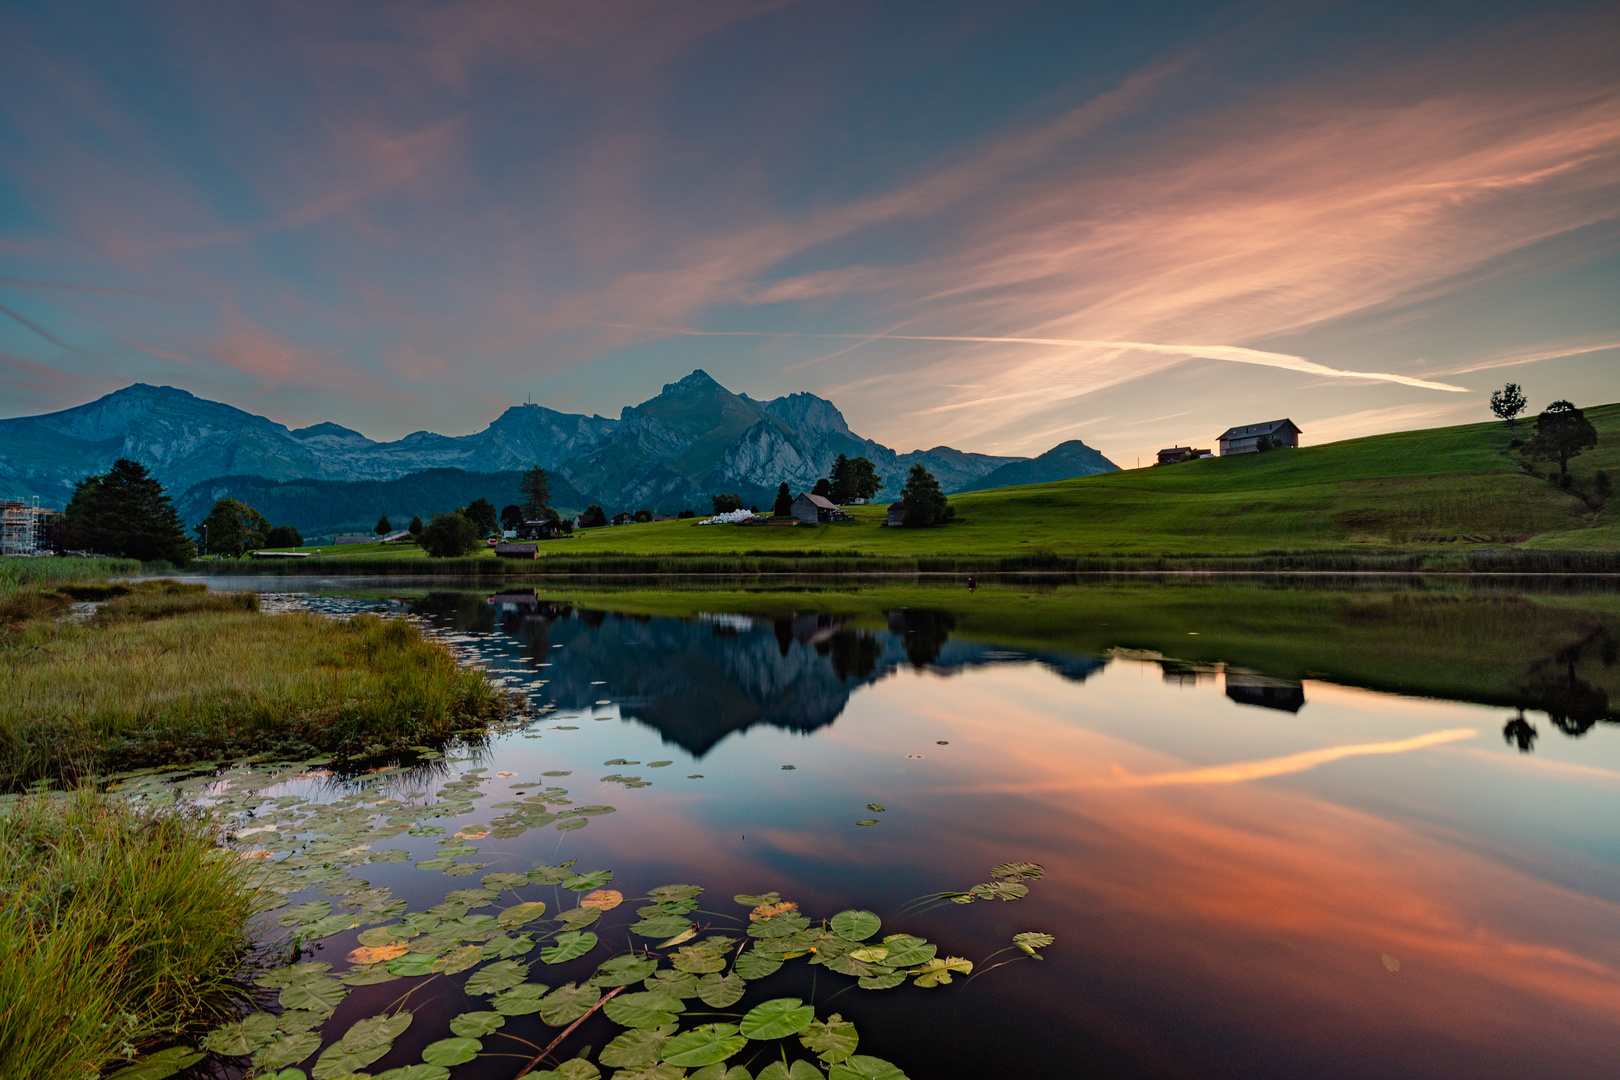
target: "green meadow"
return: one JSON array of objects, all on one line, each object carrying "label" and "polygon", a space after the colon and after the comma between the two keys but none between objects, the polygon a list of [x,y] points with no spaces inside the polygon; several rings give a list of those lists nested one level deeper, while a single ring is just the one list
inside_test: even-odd
[{"label": "green meadow", "polygon": [[[677,560],[698,558],[924,560],[933,558],[1250,557],[1268,554],[1346,553],[1363,557],[1414,554],[1436,556],[1473,551],[1620,552],[1620,518],[1598,494],[1597,472],[1620,473],[1620,404],[1585,411],[1600,434],[1600,446],[1571,462],[1572,489],[1564,490],[1547,477],[1557,466],[1524,459],[1501,422],[1387,434],[1294,450],[1200,461],[952,496],[959,520],[943,528],[913,530],[885,527],[885,505],[850,507],[851,522],[825,525],[700,526],[686,520],[597,528],[539,545],[541,561],[591,562],[630,558]],[[320,549],[322,570],[336,569],[338,560],[364,561],[370,571],[425,558],[420,549],[359,545],[353,550]],[[431,560],[415,572],[491,572],[493,555],[483,552],[469,560]],[[275,566],[276,571],[296,573],[316,560]],[[512,572],[525,572],[524,563],[509,563]]]}]

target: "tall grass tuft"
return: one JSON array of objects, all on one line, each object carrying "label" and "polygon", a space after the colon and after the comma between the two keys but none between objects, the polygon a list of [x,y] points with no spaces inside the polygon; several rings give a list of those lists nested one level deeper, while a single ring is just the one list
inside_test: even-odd
[{"label": "tall grass tuft", "polygon": [[0,559],[0,597],[25,586],[72,581],[79,582],[137,573],[142,570],[142,564],[136,560],[111,558],[39,558],[5,557]]},{"label": "tall grass tuft", "polygon": [[225,1014],[232,998],[230,979],[243,958],[254,902],[256,867],[218,846],[210,823],[204,816],[139,810],[117,800],[81,790],[64,796],[38,795],[22,799],[0,816],[0,1075],[35,1080],[78,1080],[193,1021]]}]

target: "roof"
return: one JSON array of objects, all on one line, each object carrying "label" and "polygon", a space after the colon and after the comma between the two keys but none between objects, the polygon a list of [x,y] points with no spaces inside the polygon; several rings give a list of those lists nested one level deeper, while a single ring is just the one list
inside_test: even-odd
[{"label": "roof", "polygon": [[837,505],[824,497],[811,493],[803,493],[798,497],[809,499],[811,503],[820,509],[836,511],[841,508]]},{"label": "roof", "polygon": [[1284,426],[1292,427],[1297,434],[1302,431],[1289,419],[1283,419],[1230,428],[1219,436],[1220,439],[1238,439],[1273,434]]}]

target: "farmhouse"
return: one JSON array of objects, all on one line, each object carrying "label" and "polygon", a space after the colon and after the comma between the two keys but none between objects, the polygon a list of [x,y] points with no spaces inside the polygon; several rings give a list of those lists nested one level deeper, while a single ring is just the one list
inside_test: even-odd
[{"label": "farmhouse", "polygon": [[538,545],[533,543],[503,543],[495,544],[493,551],[496,557],[532,560],[538,557]]},{"label": "farmhouse", "polygon": [[1203,449],[1181,446],[1177,446],[1158,450],[1156,465],[1165,465],[1202,458],[1208,458],[1213,456],[1211,449]]},{"label": "farmhouse", "polygon": [[824,497],[808,493],[802,493],[792,502],[790,510],[791,516],[800,521],[813,524],[846,520],[847,516],[840,507]]},{"label": "farmhouse", "polygon": [[633,514],[629,512],[622,512],[613,515],[610,521],[612,525],[619,526],[634,523],[635,519]]},{"label": "farmhouse", "polygon": [[1220,452],[1221,456],[1260,452],[1262,440],[1266,440],[1265,449],[1288,447],[1298,448],[1301,431],[1291,420],[1284,419],[1230,428],[1219,437]]},{"label": "farmhouse", "polygon": [[903,526],[907,507],[903,502],[896,502],[889,506],[886,519],[886,525],[896,527]]},{"label": "farmhouse", "polygon": [[563,527],[559,522],[545,519],[526,520],[515,530],[517,538],[525,540],[545,540],[556,539],[565,535]]}]

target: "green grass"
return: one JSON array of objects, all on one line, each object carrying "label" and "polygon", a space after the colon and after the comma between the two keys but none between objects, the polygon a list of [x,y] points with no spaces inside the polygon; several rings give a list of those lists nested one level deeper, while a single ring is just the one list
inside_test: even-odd
[{"label": "green grass", "polygon": [[[307,614],[263,615],[253,594],[211,593],[200,587],[161,581],[20,591],[0,605],[0,789],[12,789],[41,778],[69,780],[134,764],[184,762],[266,752],[295,759],[321,753],[360,758],[442,738],[505,712],[508,700],[479,672],[459,668],[446,648],[425,639],[411,623],[362,616],[344,623]],[[108,597],[95,615],[81,623],[59,616],[76,598]]]},{"label": "green grass", "polygon": [[101,558],[90,559],[74,558],[31,558],[7,557],[0,559],[0,598],[23,587],[68,581],[82,582],[138,573],[142,570],[142,564],[133,559]]},{"label": "green grass", "polygon": [[230,980],[245,952],[259,869],[219,847],[205,817],[137,810],[120,801],[86,792],[62,796],[36,795],[0,810],[0,1075],[33,1080],[82,1080],[156,1039],[174,1035],[188,1023],[224,1016],[234,995]]},{"label": "green grass", "polygon": [[[579,530],[572,538],[540,543],[540,564],[495,559],[486,552],[467,560],[423,560],[392,551],[362,552],[365,573],[520,574],[555,572],[769,572],[793,569],[828,572],[905,568],[928,570],[1100,569],[1182,564],[1204,559],[1261,560],[1255,568],[1348,569],[1470,567],[1468,552],[1523,552],[1518,569],[1616,569],[1612,559],[1588,566],[1554,557],[1559,552],[1620,552],[1620,525],[1613,502],[1598,509],[1578,496],[1595,492],[1594,475],[1601,468],[1620,480],[1620,404],[1586,410],[1600,434],[1600,446],[1573,461],[1574,494],[1546,480],[1547,462],[1524,462],[1503,424],[1491,423],[1380,435],[1291,451],[1223,458],[952,496],[960,521],[940,529],[887,529],[884,506],[851,507],[852,523],[814,526],[699,526],[684,520]],[[285,573],[359,570],[362,560],[321,558],[292,566],[255,563],[256,570]]]}]

